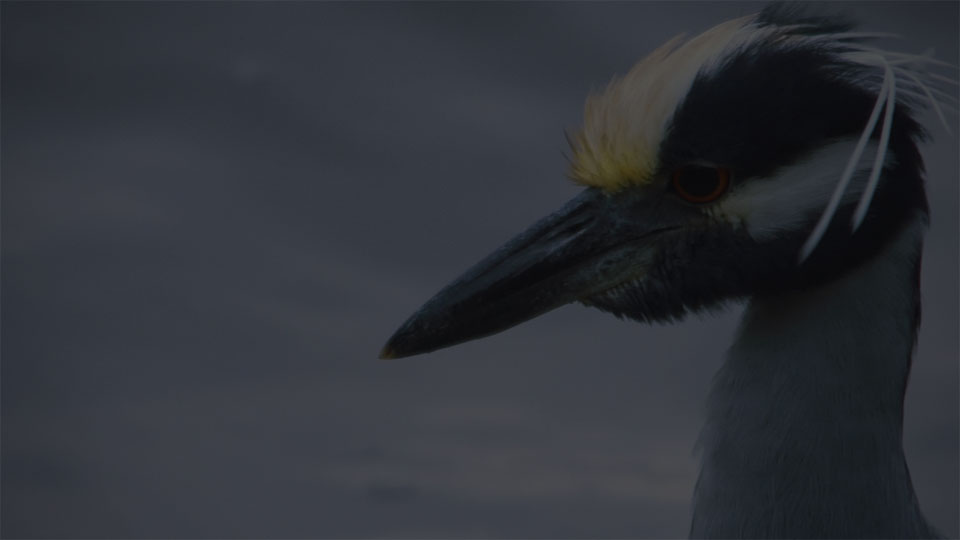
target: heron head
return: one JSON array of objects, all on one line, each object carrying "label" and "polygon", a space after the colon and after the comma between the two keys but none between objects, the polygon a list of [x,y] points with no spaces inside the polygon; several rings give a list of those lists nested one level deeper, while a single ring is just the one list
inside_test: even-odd
[{"label": "heron head", "polygon": [[666,43],[586,103],[583,128],[571,138],[570,177],[586,189],[557,212],[535,223],[435,295],[392,336],[380,356],[390,358],[419,354],[496,333],[565,304],[578,302],[640,321],[670,321],[729,300],[815,285],[843,273],[876,253],[911,216],[927,214],[921,160],[915,144],[923,133],[910,110],[925,94],[936,107],[921,69],[930,58],[892,55],[864,44],[877,34],[854,32],[848,23],[805,15],[775,4],[761,13],[725,22],[689,40],[679,37]]}]

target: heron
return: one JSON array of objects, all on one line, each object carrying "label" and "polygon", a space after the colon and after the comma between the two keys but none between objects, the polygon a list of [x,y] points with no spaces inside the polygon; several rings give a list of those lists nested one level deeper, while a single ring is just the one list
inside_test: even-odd
[{"label": "heron", "polygon": [[813,14],[795,5],[773,4],[756,13],[724,22],[691,39],[678,35],[586,101],[582,128],[570,136],[569,177],[584,188],[579,195],[490,254],[426,302],[387,340],[380,357],[395,358],[421,354],[496,333],[574,301],[638,322],[679,322],[684,316],[733,301],[747,303],[735,339],[713,381],[699,443],[702,464],[692,500],[691,538],[926,538],[938,535],[919,507],[902,446],[903,402],[920,319],[919,281],[923,239],[929,215],[919,143],[927,136],[917,112],[930,106],[942,119],[951,79],[935,73],[933,55],[890,52],[874,44],[888,34],[860,31],[848,18]]}]

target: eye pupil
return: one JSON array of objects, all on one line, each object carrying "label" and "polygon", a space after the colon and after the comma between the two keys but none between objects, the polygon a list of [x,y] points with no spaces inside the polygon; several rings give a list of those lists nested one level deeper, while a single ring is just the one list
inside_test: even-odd
[{"label": "eye pupil", "polygon": [[694,197],[707,197],[715,191],[718,181],[717,173],[715,169],[703,167],[689,167],[684,169],[679,180],[685,192]]},{"label": "eye pupil", "polygon": [[685,166],[675,171],[673,175],[673,187],[678,195],[688,201],[696,203],[703,203],[715,200],[725,192],[729,183],[729,171],[723,168],[700,166]]}]

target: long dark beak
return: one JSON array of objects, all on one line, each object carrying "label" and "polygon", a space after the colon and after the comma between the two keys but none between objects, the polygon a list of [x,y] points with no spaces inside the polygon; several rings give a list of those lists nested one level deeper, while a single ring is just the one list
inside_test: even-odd
[{"label": "long dark beak", "polygon": [[626,281],[643,277],[652,255],[651,239],[668,227],[655,226],[649,209],[591,188],[569,202],[559,211],[543,219],[484,259],[429,300],[398,329],[383,348],[380,358],[398,358],[427,352],[497,333],[568,303],[589,297]]}]

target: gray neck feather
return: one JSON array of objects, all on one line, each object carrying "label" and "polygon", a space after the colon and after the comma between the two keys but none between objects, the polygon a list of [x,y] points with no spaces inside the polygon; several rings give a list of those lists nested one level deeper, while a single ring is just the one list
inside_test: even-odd
[{"label": "gray neck feather", "polygon": [[903,398],[915,341],[919,297],[917,271],[926,219],[919,217],[905,227],[878,256],[841,277],[814,290],[754,298],[746,310],[736,340],[714,382],[708,404],[708,418],[701,437],[702,468],[695,492],[691,536],[721,538],[913,538],[934,536],[919,510],[902,449]]}]

